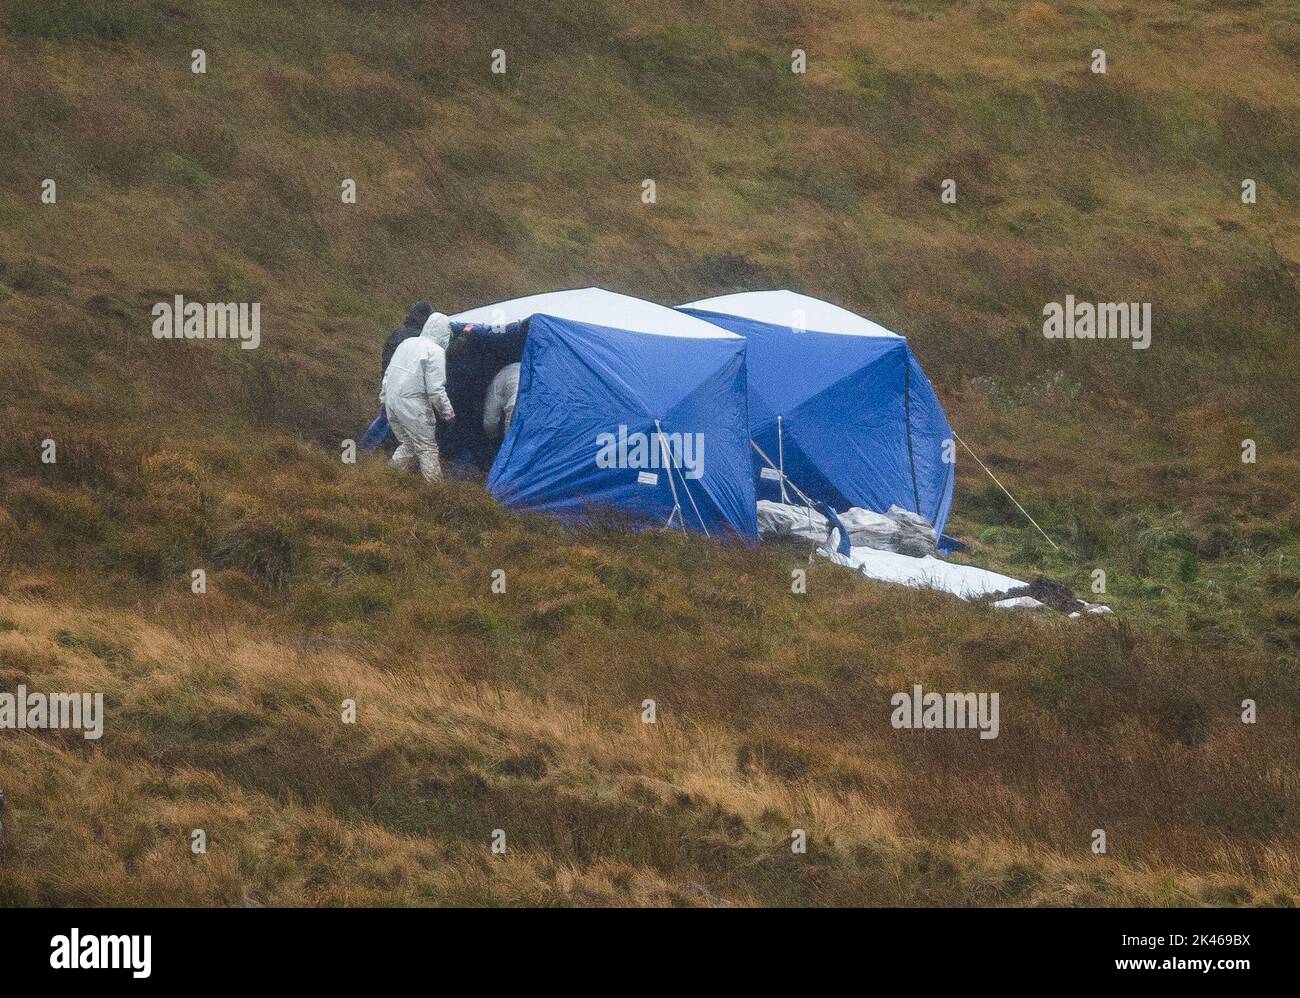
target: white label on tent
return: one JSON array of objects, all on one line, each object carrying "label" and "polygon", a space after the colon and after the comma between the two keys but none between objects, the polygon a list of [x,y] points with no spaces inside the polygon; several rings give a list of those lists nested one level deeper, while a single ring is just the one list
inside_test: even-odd
[{"label": "white label on tent", "polygon": [[658,481],[658,477],[657,473],[647,472],[642,471],[638,473],[638,483],[645,485],[657,485]]},{"label": "white label on tent", "polygon": [[782,478],[780,472],[777,468],[765,467],[760,470],[760,476],[762,479],[779,481]]}]

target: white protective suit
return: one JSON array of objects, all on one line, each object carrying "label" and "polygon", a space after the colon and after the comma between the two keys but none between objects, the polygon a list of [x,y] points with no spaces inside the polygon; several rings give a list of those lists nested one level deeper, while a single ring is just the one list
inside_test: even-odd
[{"label": "white protective suit", "polygon": [[520,373],[520,363],[513,363],[504,367],[496,374],[487,391],[485,405],[483,425],[485,433],[489,439],[504,438],[509,430],[516,404]]},{"label": "white protective suit", "polygon": [[426,481],[433,482],[441,477],[436,431],[437,420],[454,423],[455,414],[446,391],[446,363],[445,350],[451,335],[448,317],[441,313],[434,313],[426,321],[419,336],[406,339],[397,348],[384,375],[380,398],[399,446],[392,456],[392,462],[408,470],[415,464]]}]

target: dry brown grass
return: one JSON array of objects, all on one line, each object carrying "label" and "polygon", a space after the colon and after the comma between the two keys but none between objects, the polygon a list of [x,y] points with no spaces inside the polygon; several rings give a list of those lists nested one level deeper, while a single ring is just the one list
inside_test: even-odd
[{"label": "dry brown grass", "polygon": [[[614,659],[527,662],[507,650],[484,650],[498,675],[481,675],[458,650],[438,646],[414,656],[354,652],[331,642],[271,638],[240,615],[187,630],[121,611],[86,615],[55,601],[5,600],[0,659],[33,689],[105,689],[110,705],[104,740],[90,745],[75,734],[7,736],[0,750],[10,808],[0,855],[0,890],[8,903],[71,904],[741,903],[940,904],[1186,904],[1293,901],[1300,888],[1294,845],[1294,724],[1285,720],[1243,733],[1224,709],[1209,720],[1214,733],[1191,749],[1144,729],[1138,712],[1092,737],[1074,737],[1006,677],[980,677],[1003,692],[1004,734],[990,743],[966,733],[905,734],[886,727],[886,695],[900,680],[869,665],[796,681],[782,668],[720,663],[715,645],[729,630],[702,633],[685,677],[662,670],[630,680],[635,664]],[[898,601],[893,593],[869,592],[852,600],[865,615],[879,616]],[[1087,838],[1095,826],[1108,829],[1111,856],[1091,856]],[[807,829],[811,853],[795,858],[786,847],[792,828]],[[640,695],[659,698],[659,724],[639,721]],[[909,668],[907,679],[943,687],[938,664],[931,670]],[[198,827],[209,835],[208,855],[190,855],[189,834]],[[491,856],[488,838],[499,827],[509,836],[506,857]],[[342,700],[357,701],[358,724],[340,723]],[[1272,824],[1252,831],[1244,821],[1272,811]]]},{"label": "dry brown grass", "polygon": [[[213,455],[150,454],[138,463],[155,486],[120,505],[129,523],[153,509],[139,544],[185,545],[211,569],[207,596],[190,594],[186,570],[129,555],[134,530],[96,556],[104,574],[17,559],[0,606],[0,688],[103,690],[109,705],[103,740],[90,744],[74,733],[8,735],[0,747],[9,812],[0,852],[0,893],[9,903],[394,904],[1148,904],[1291,903],[1297,897],[1295,735],[1300,696],[1291,673],[1266,654],[1215,655],[1117,621],[1041,621],[867,583],[829,565],[812,565],[808,595],[789,594],[789,572],[807,552],[720,546],[701,539],[580,530],[501,513],[469,482],[429,491],[370,461],[349,470],[287,442],[275,449],[282,470],[210,472]],[[888,725],[890,694],[919,682],[929,689],[999,690],[1003,731],[991,742],[967,732],[898,732]],[[163,487],[180,477],[214,496],[207,520],[177,522],[187,494]],[[1241,725],[1239,702],[1248,695],[1265,704],[1259,725]],[[205,560],[240,536],[264,547]],[[187,852],[192,828],[208,832],[208,856]],[[492,856],[488,837],[498,827],[508,834],[507,857]],[[489,593],[492,568],[508,566],[508,593]],[[1093,828],[1107,829],[1109,855],[1088,851]],[[807,856],[789,853],[792,829],[809,832]],[[657,700],[658,724],[638,720],[644,698]],[[358,724],[341,723],[343,700],[357,701]],[[262,482],[258,494],[235,490],[249,473]]]}]

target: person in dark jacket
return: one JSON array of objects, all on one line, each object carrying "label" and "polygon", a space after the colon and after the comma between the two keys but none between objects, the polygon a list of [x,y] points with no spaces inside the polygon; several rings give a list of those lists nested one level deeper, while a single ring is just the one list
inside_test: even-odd
[{"label": "person in dark jacket", "polygon": [[419,335],[424,324],[433,312],[431,304],[425,301],[419,301],[410,309],[402,326],[390,333],[382,352],[380,377],[381,383],[393,355],[400,343],[409,338]]}]

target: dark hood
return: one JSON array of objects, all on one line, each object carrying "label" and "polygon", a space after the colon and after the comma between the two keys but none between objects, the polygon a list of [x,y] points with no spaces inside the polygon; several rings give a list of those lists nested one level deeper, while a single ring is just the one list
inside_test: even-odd
[{"label": "dark hood", "polygon": [[425,322],[433,312],[433,308],[431,304],[425,301],[419,301],[409,311],[404,322],[404,326],[418,329],[422,328]]}]

